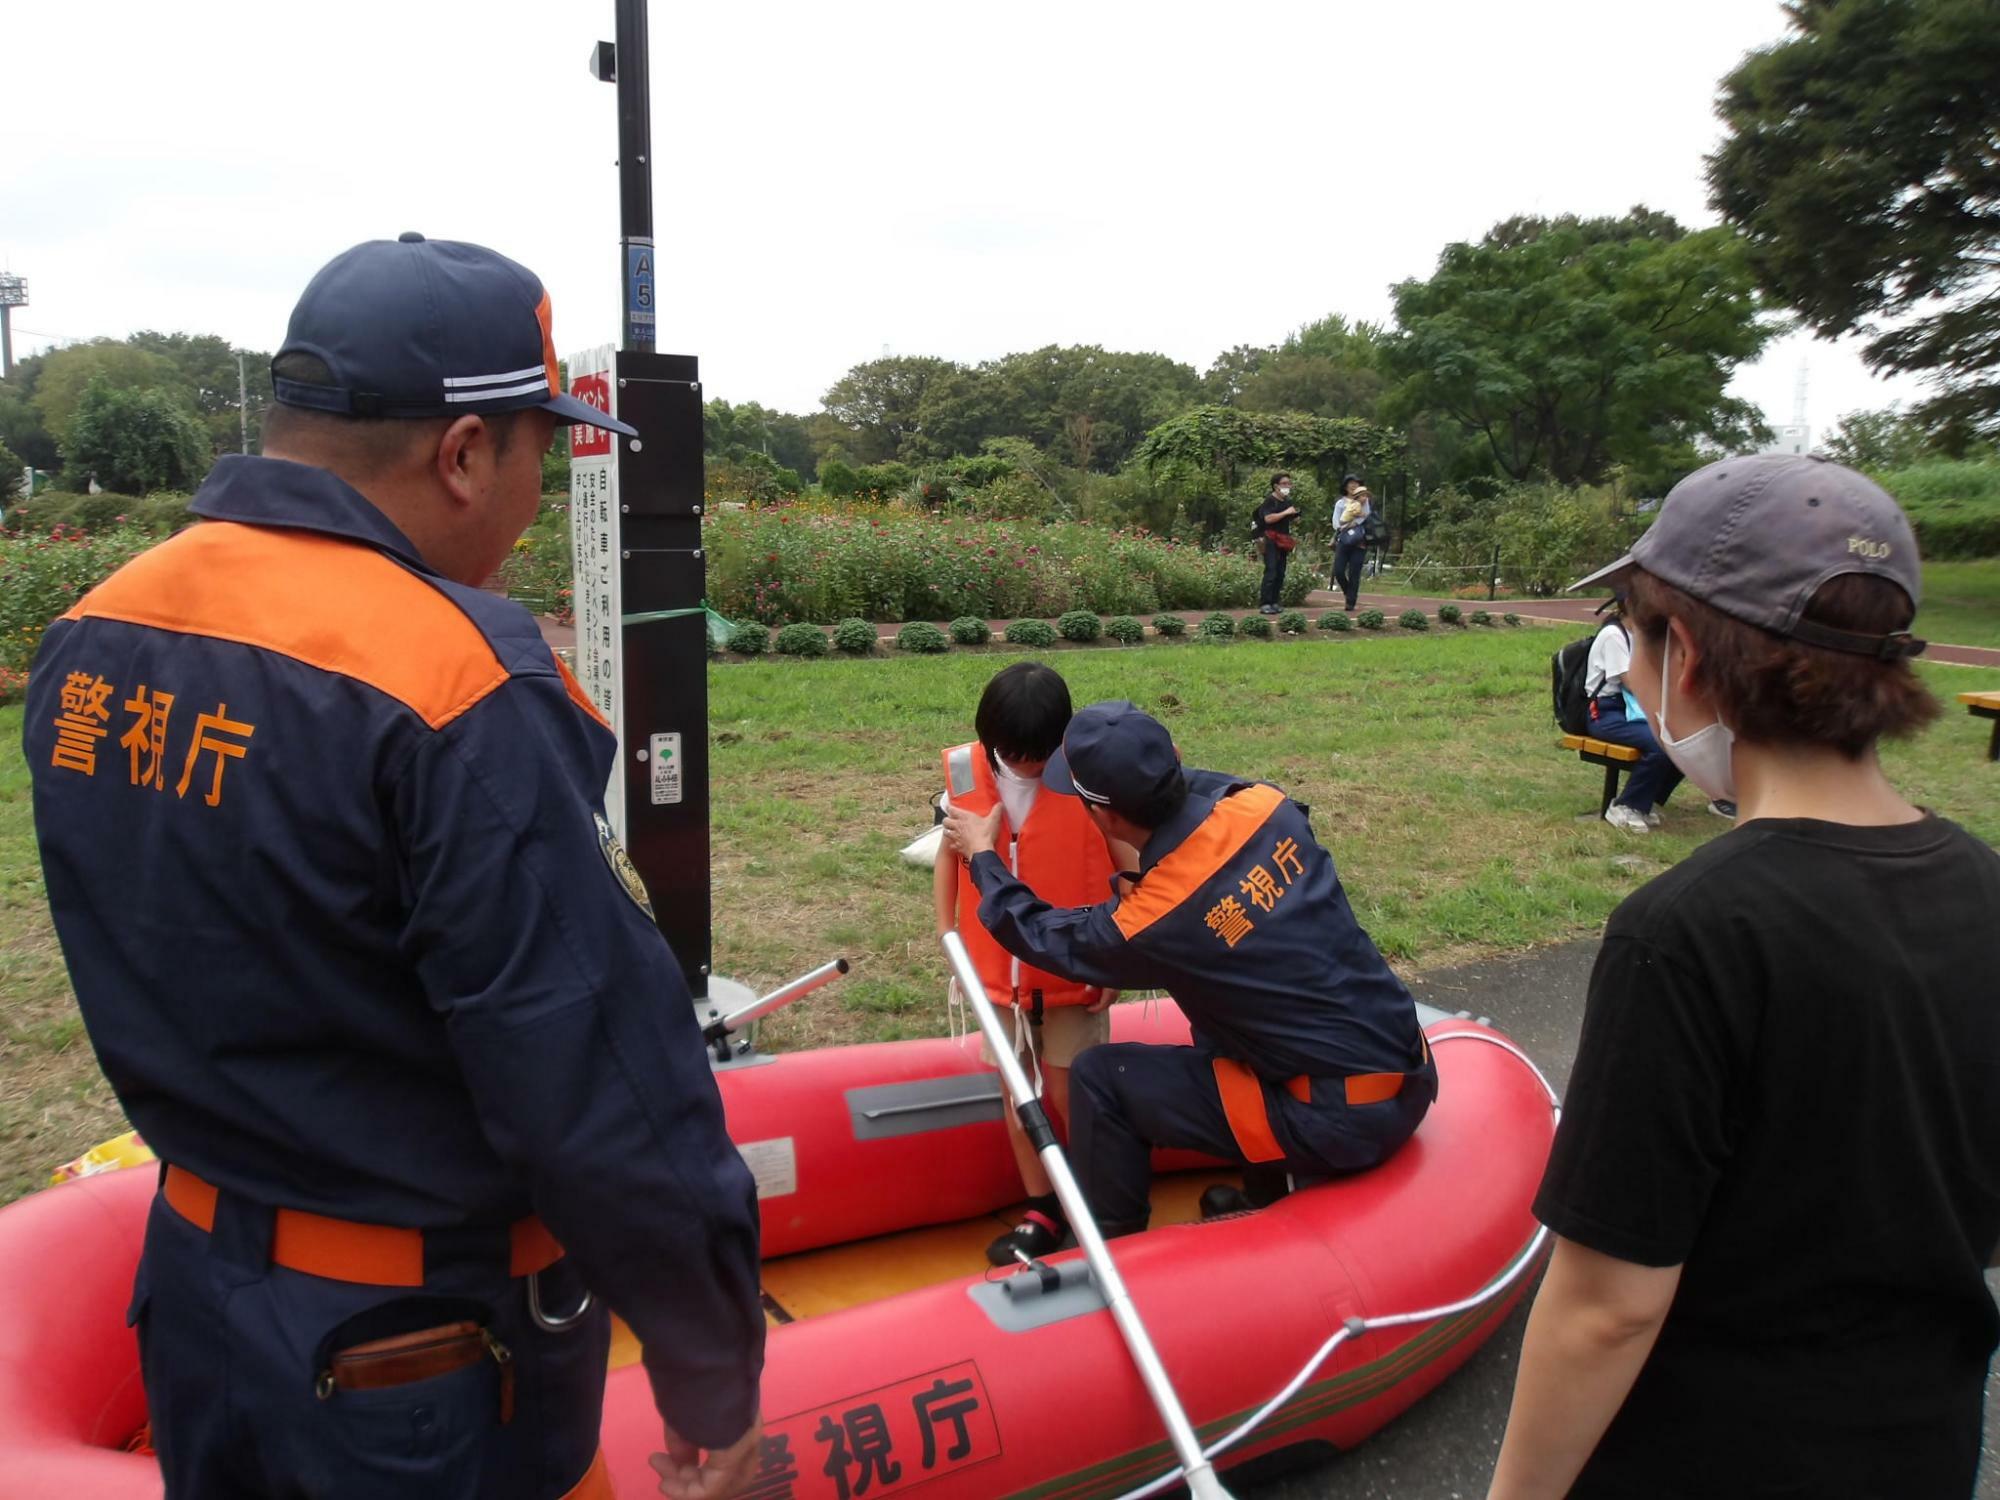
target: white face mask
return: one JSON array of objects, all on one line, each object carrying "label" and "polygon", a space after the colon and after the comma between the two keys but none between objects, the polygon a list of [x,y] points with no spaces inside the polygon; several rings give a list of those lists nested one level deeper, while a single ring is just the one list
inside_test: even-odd
[{"label": "white face mask", "polygon": [[1667,726],[1666,719],[1669,685],[1668,665],[1672,638],[1670,631],[1662,641],[1662,658],[1660,704],[1655,725],[1660,745],[1675,765],[1711,799],[1735,801],[1736,791],[1733,769],[1733,731],[1719,719],[1684,739],[1675,740]]},{"label": "white face mask", "polygon": [[1040,771],[1031,774],[1024,774],[1013,769],[1002,759],[996,755],[991,759],[997,779],[1021,785],[1039,785],[1042,779]]}]

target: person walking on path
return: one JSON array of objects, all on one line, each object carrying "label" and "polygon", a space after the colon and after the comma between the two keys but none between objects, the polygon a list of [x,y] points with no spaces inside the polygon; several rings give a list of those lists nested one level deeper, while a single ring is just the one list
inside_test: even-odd
[{"label": "person walking on path", "polygon": [[730,1141],[684,979],[602,807],[615,736],[518,605],[479,590],[539,508],[542,458],[560,421],[636,433],[560,390],[547,293],[528,269],[484,247],[408,235],[351,248],[320,270],[299,300],[277,358],[263,456],[221,458],[192,504],[202,519],[97,586],[48,632],[30,680],[25,739],[50,906],[93,1047],[126,1113],[164,1162],[130,1304],[154,1438],[169,1500],[338,1495],[383,1500],[602,1500],[611,1493],[598,1443],[612,1310],[639,1336],[666,1440],[654,1463],[670,1496],[718,1500],[757,1465],[763,1332],[755,1185]]},{"label": "person walking on path", "polygon": [[1604,814],[1605,821],[1627,832],[1646,833],[1661,825],[1659,810],[1684,778],[1657,741],[1624,681],[1633,654],[1621,604],[1615,597],[1604,605],[1605,621],[1592,645],[1587,659],[1584,689],[1589,705],[1591,737],[1639,749],[1642,758],[1630,769],[1624,788]]},{"label": "person walking on path", "polygon": [[1344,612],[1353,613],[1357,606],[1361,572],[1367,550],[1367,523],[1372,513],[1372,503],[1367,490],[1357,475],[1349,474],[1343,479],[1342,496],[1335,504],[1334,527],[1336,548],[1332,582],[1343,594]]},{"label": "person walking on path", "polygon": [[2000,1257],[2000,974],[1991,957],[2000,921],[2000,856],[1961,828],[1908,802],[1882,772],[1877,743],[1925,726],[1940,710],[1910,665],[1921,577],[1914,533],[1892,497],[1864,476],[1824,460],[1773,455],[1722,460],[1683,479],[1631,553],[1577,586],[1615,581],[1626,590],[1632,654],[1627,682],[1670,757],[1708,795],[1738,802],[1739,824],[1636,892],[1611,916],[1593,974],[1577,1057],[1535,1212],[1558,1238],[1529,1321],[1491,1499],[1705,1496],[1964,1500],[1980,1461],[1983,1390],[2000,1320],[1982,1273]]},{"label": "person walking on path", "polygon": [[1290,475],[1281,472],[1273,476],[1270,491],[1253,514],[1253,533],[1263,544],[1263,575],[1259,601],[1261,614],[1279,614],[1285,573],[1295,540],[1291,533],[1292,521],[1300,512],[1292,500],[1293,482]]}]

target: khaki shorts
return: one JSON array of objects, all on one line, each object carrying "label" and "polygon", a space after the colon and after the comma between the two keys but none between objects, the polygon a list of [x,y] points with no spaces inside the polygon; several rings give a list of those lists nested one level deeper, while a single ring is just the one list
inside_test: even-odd
[{"label": "khaki shorts", "polygon": [[[1110,1041],[1110,1009],[1091,1015],[1082,1005],[1047,1007],[1040,1022],[1025,1019],[1025,1013],[1011,1006],[998,1009],[1001,1026],[1014,1036],[1017,1024],[1021,1029],[1015,1052],[1024,1066],[1030,1064],[1032,1054],[1038,1054],[1043,1066],[1069,1069],[1077,1055],[1091,1046]],[[997,1066],[997,1061],[982,1032],[980,1055],[986,1066]]]}]

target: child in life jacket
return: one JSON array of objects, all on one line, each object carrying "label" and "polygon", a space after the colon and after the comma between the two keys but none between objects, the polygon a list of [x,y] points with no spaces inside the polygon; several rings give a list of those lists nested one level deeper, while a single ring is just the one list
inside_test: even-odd
[{"label": "child in life jacket", "polygon": [[[1016,875],[1056,907],[1091,905],[1106,899],[1114,873],[1138,868],[1134,851],[1109,848],[1075,797],[1040,795],[1042,767],[1058,748],[1073,710],[1064,678],[1041,663],[1023,662],[1006,667],[987,684],[975,715],[976,741],[943,751],[946,804],[982,814],[1001,804],[1005,813],[997,849]],[[979,895],[961,859],[941,848],[935,864],[934,896],[938,933],[958,931],[1001,1019],[1011,1024],[1022,1068],[1039,1085],[1044,1104],[1059,1131],[1067,1131],[1069,1068],[1078,1053],[1109,1038],[1109,1008],[1117,992],[1087,986],[1027,966],[1004,951],[978,922]],[[1011,1109],[1004,1112],[1010,1139],[1029,1199],[1020,1224],[988,1246],[988,1261],[997,1266],[1014,1264],[1017,1251],[1036,1258],[1057,1250],[1068,1228],[1053,1187]],[[982,1059],[998,1066],[982,1038]]]}]

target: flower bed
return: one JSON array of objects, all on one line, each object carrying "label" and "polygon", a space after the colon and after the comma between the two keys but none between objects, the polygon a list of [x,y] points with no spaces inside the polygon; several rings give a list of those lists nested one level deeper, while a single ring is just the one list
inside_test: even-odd
[{"label": "flower bed", "polygon": [[[1241,554],[1205,551],[1131,530],[1114,531],[1078,523],[1051,525],[918,514],[891,506],[831,506],[809,499],[798,503],[712,513],[703,524],[710,605],[731,617],[773,624],[858,617],[881,621],[1054,617],[1076,609],[1100,615],[1139,615],[1167,609],[1242,607],[1254,602],[1261,573],[1259,563]],[[1302,600],[1313,580],[1303,571],[1286,586],[1287,602]]]},{"label": "flower bed", "polygon": [[133,524],[92,532],[59,523],[47,531],[0,531],[0,703],[22,694],[26,671],[50,622],[64,614],[90,588],[159,539],[152,532]]}]

